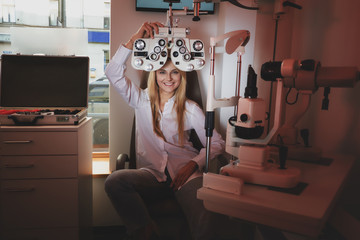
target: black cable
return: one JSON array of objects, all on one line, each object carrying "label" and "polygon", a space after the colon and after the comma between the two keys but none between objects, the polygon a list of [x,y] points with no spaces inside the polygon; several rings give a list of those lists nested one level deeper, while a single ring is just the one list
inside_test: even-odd
[{"label": "black cable", "polygon": [[237,121],[237,116],[233,116],[228,119],[228,122],[231,126],[235,126],[235,124],[231,122],[233,121]]},{"label": "black cable", "polygon": [[249,7],[244,5],[240,3],[236,0],[220,0],[224,2],[225,1],[227,1],[236,6],[244,9],[251,10],[259,10],[259,8],[257,7]]},{"label": "black cable", "polygon": [[278,28],[278,24],[280,16],[277,16],[276,20],[275,18],[275,30],[274,43],[273,52],[273,56],[272,60],[275,61],[276,50],[277,44],[277,38]]},{"label": "black cable", "polygon": [[283,2],[283,4],[284,7],[286,7],[288,6],[301,10],[302,8],[303,7],[290,1],[287,1]]}]

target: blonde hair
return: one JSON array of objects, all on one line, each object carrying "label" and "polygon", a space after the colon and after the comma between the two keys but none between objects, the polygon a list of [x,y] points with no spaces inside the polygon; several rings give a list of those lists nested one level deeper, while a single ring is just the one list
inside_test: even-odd
[{"label": "blonde hair", "polygon": [[[148,90],[151,106],[152,115],[153,123],[153,130],[155,134],[161,137],[166,141],[166,140],[160,128],[159,121],[160,123],[160,116],[159,112],[160,108],[160,100],[159,87],[156,80],[156,72],[152,71],[149,75],[147,84],[148,86]],[[175,91],[174,96],[175,94],[175,102],[174,106],[177,116],[178,131],[179,141],[180,145],[183,145],[184,141],[184,119],[185,113],[186,91],[186,73],[179,70],[181,77],[180,85],[178,87]]]}]

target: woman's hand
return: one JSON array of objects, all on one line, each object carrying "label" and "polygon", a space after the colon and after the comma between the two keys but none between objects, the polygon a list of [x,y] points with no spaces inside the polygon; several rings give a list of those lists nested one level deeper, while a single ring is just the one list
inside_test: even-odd
[{"label": "woman's hand", "polygon": [[171,188],[175,191],[177,191],[188,179],[198,168],[198,167],[197,163],[193,161],[189,161],[185,166],[180,169],[178,173],[175,177],[170,185]]},{"label": "woman's hand", "polygon": [[133,44],[136,39],[141,38],[154,38],[154,31],[157,35],[159,32],[159,27],[163,27],[164,25],[158,22],[144,22],[138,30],[129,40],[125,45],[126,48],[131,49],[133,48]]}]

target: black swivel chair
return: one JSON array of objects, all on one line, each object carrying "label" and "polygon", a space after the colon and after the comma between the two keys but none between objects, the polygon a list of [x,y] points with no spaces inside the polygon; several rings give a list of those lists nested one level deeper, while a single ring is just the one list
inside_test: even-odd
[{"label": "black swivel chair", "polygon": [[[171,239],[191,239],[189,229],[186,220],[178,203],[172,197],[156,203],[152,203],[148,205],[149,212],[155,222],[158,224],[161,235],[167,236],[171,235]],[[120,154],[117,159],[116,166],[116,170],[120,169],[124,169],[127,164],[129,169],[136,169],[135,138],[135,121],[134,121],[131,135],[130,156],[126,154]],[[196,71],[187,72],[187,97],[199,104],[200,107],[203,107],[199,84]],[[191,133],[190,138],[194,146],[198,149],[203,147],[194,130]],[[148,72],[144,72],[140,84],[140,88],[145,89],[147,85]],[[219,158],[221,161],[214,162],[215,168],[219,168],[217,166],[225,165],[227,160],[224,158]]]}]

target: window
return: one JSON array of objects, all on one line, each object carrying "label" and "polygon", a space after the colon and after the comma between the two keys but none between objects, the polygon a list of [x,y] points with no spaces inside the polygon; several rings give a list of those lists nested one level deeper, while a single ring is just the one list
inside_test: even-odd
[{"label": "window", "polygon": [[0,0],[0,49],[1,53],[39,54],[60,55],[85,55],[90,57],[89,91],[88,115],[93,118],[94,132],[93,130],[94,151],[108,152],[109,84],[104,74],[104,70],[109,60],[109,34],[110,12],[110,0],[4,0]]}]

